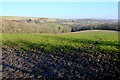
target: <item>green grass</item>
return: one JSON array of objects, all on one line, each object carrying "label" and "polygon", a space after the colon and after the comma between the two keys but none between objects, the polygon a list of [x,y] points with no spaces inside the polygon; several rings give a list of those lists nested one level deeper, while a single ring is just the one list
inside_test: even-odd
[{"label": "green grass", "polygon": [[[89,49],[98,51],[107,52],[112,52],[116,53],[119,52],[118,47],[119,46],[118,39],[118,33],[116,32],[106,31],[108,32],[102,31],[103,32],[99,31],[95,32],[94,31],[92,32],[85,32],[75,33],[59,34],[2,34],[2,37],[3,45],[7,45],[8,46],[18,48],[20,50],[28,50],[28,51],[30,50],[34,51],[38,52],[37,51],[41,50],[51,53],[55,53],[59,52],[68,53],[75,51],[80,51],[78,52],[82,51],[81,52]],[[95,47],[92,47],[93,46]]]}]

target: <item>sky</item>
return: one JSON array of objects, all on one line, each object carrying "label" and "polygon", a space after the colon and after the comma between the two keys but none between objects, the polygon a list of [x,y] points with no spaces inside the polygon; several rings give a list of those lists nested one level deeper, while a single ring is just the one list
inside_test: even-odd
[{"label": "sky", "polygon": [[2,13],[0,15],[3,16],[23,16],[34,17],[57,18],[74,19],[88,18],[92,18],[109,19],[117,19],[118,17],[118,3],[116,2],[3,2],[1,7]]},{"label": "sky", "polygon": [[0,2],[119,2],[119,0],[0,0]]}]

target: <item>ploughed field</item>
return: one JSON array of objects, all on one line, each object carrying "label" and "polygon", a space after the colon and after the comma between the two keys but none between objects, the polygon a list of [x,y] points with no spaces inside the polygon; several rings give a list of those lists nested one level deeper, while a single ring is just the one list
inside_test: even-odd
[{"label": "ploughed field", "polygon": [[9,78],[14,78],[16,79],[21,78],[25,79],[28,78],[34,80],[45,79],[55,80],[53,79],[74,80],[83,79],[87,80],[102,79],[113,79],[115,80],[120,79],[120,54],[119,47],[120,45],[118,37],[118,32],[106,31],[82,31],[84,32],[75,33],[55,34],[2,34],[2,58],[3,72],[2,77],[3,75],[3,80]]}]

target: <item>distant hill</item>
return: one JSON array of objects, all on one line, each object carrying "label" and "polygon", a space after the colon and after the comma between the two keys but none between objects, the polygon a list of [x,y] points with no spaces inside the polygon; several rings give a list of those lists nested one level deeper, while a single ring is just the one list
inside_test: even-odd
[{"label": "distant hill", "polygon": [[60,33],[69,32],[73,31],[72,32],[84,30],[98,29],[105,30],[103,29],[108,30],[118,30],[117,21],[118,20],[112,19],[62,19],[52,18],[48,18],[32,17],[27,17],[11,16],[2,16],[0,17],[2,20],[2,32],[5,33]]},{"label": "distant hill", "polygon": [[65,24],[70,23],[77,23],[75,24],[80,23],[84,24],[89,23],[117,23],[117,19],[64,19],[50,18],[46,18],[32,17],[25,17],[11,16],[2,16],[1,15],[2,19],[11,20],[16,20],[17,22],[17,20],[21,21],[31,19],[33,21],[39,21],[43,22],[41,21],[46,22],[55,22],[53,23],[57,22],[55,23],[62,23],[64,24],[67,23]]}]

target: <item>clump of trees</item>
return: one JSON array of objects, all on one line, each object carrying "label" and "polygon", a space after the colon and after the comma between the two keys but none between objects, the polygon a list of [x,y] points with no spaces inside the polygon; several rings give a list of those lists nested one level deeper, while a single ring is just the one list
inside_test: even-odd
[{"label": "clump of trees", "polygon": [[118,23],[103,23],[101,24],[92,24],[80,25],[82,24],[76,25],[72,25],[71,28],[71,32],[74,32],[84,30],[111,30],[120,31],[119,26],[118,28]]},{"label": "clump of trees", "polygon": [[27,34],[32,33],[61,33],[70,32],[71,31],[71,27],[69,25],[65,25],[54,23],[37,23],[30,21],[32,20],[21,21],[17,22],[19,21],[5,20],[3,20],[2,23],[2,33],[18,33],[16,34],[29,33]]}]

